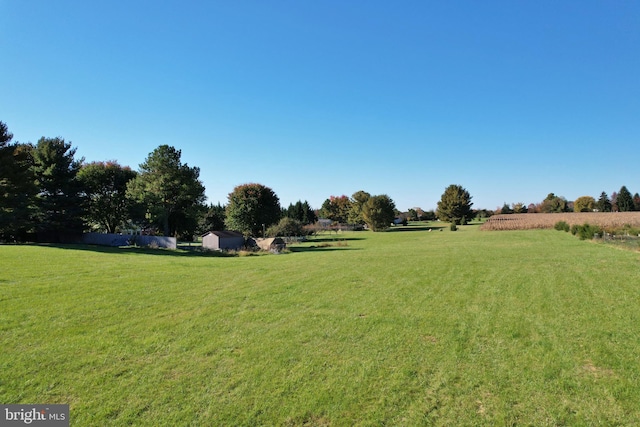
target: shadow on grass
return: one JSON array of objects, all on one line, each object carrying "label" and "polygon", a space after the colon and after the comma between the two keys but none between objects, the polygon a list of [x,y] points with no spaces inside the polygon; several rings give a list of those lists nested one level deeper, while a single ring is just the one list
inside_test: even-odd
[{"label": "shadow on grass", "polygon": [[404,232],[423,231],[427,231],[431,230],[436,231],[447,228],[444,226],[400,226],[398,227],[393,227],[387,230],[389,232]]},{"label": "shadow on grass", "polygon": [[292,246],[287,248],[291,253],[312,252],[323,252],[334,251],[355,250],[359,250],[362,248],[351,248],[347,246],[304,246],[300,247]]},{"label": "shadow on grass", "polygon": [[306,240],[306,242],[310,242],[312,243],[319,242],[329,242],[350,241],[354,241],[365,240],[365,238],[361,237],[342,237],[339,235],[336,235],[332,236],[321,236],[311,237]]},{"label": "shadow on grass", "polygon": [[[124,255],[128,254],[179,257],[218,258],[227,258],[243,256],[254,256],[267,255],[270,253],[264,252],[250,252],[246,255],[240,255],[235,252],[212,251],[196,249],[196,247],[190,250],[180,248],[175,250],[159,248],[131,247],[113,247],[96,245],[76,244],[27,244],[31,246],[49,247],[67,250],[74,250],[89,251],[98,253]],[[335,241],[334,244],[328,243],[322,243],[318,246],[307,246],[303,247],[289,246],[286,248],[290,253],[318,251],[353,250],[356,248],[350,248],[345,245],[340,247],[340,241]],[[317,240],[312,241],[317,243]]]},{"label": "shadow on grass", "polygon": [[109,254],[130,254],[151,255],[181,257],[236,257],[237,254],[218,251],[210,251],[196,250],[195,245],[192,250],[182,249],[171,250],[173,249],[134,247],[115,247],[95,245],[77,244],[33,244],[33,246],[43,246],[69,250],[81,250]]}]

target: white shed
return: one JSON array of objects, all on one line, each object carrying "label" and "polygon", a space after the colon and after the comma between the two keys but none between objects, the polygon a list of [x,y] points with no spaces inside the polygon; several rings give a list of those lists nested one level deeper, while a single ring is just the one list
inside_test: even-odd
[{"label": "white shed", "polygon": [[205,249],[219,250],[224,249],[229,249],[234,250],[241,249],[245,244],[244,236],[240,233],[233,231],[211,231],[202,236],[202,247]]}]

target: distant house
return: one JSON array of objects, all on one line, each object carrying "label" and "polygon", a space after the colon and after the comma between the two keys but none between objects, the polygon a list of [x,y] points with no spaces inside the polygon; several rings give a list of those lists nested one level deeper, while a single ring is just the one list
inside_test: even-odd
[{"label": "distant house", "polygon": [[226,249],[235,250],[242,248],[245,244],[244,236],[240,233],[233,231],[211,231],[202,236],[202,245],[203,249],[218,250]]},{"label": "distant house", "polygon": [[279,252],[286,248],[286,244],[284,240],[278,236],[274,238],[260,238],[250,239],[249,243],[253,244],[258,247],[262,250],[267,251],[275,251]]}]

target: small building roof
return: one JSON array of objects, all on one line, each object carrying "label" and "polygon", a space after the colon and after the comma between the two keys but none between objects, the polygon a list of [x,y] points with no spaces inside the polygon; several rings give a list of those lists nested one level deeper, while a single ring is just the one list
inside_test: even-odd
[{"label": "small building roof", "polygon": [[209,231],[200,237],[204,237],[210,234],[212,234],[222,238],[234,238],[243,237],[243,234],[235,231],[223,230],[221,231]]}]

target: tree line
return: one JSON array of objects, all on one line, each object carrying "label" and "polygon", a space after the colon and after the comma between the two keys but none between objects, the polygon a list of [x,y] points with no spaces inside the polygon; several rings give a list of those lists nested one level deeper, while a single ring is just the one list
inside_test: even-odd
[{"label": "tree line", "polygon": [[88,231],[112,233],[135,232],[173,236],[187,240],[211,230],[230,229],[254,236],[299,235],[307,232],[304,227],[315,223],[320,215],[335,222],[365,225],[375,231],[386,229],[399,213],[388,195],[372,195],[364,191],[356,192],[352,200],[346,197],[330,197],[318,213],[306,201],[299,201],[284,208],[273,190],[261,184],[253,183],[238,185],[228,196],[227,205],[206,204],[205,188],[199,177],[201,169],[182,163],[180,150],[168,145],[161,145],[151,152],[136,171],[113,160],[86,162],[84,158],[76,158],[76,148],[61,138],[42,137],[35,144],[12,142],[13,137],[5,123],[0,122],[0,241],[61,241]]},{"label": "tree line", "polygon": [[568,201],[563,197],[550,192],[543,201],[537,204],[531,204],[527,206],[522,203],[504,204],[502,208],[497,209],[496,213],[508,214],[515,213],[549,213],[572,212],[621,212],[640,211],[640,194],[636,193],[633,196],[624,184],[618,192],[612,192],[611,197],[603,190],[597,200],[591,196],[583,196],[579,197],[574,201]]},{"label": "tree line", "polygon": [[542,203],[526,206],[522,203],[506,204],[495,212],[472,209],[471,196],[461,185],[451,185],[445,189],[435,211],[425,211],[417,207],[406,212],[398,211],[393,200],[386,194],[374,195],[362,190],[350,196],[330,196],[316,212],[307,201],[299,201],[284,208],[271,188],[255,183],[239,185],[228,195],[227,205],[206,204],[205,188],[199,177],[200,169],[181,162],[181,151],[169,145],[161,145],[151,152],[136,171],[115,161],[89,161],[75,158],[76,148],[61,138],[40,138],[35,144],[12,142],[13,136],[0,120],[0,241],[56,241],[87,231],[112,233],[135,232],[173,236],[187,241],[210,230],[230,229],[254,236],[298,235],[309,232],[308,226],[323,217],[335,224],[348,224],[377,231],[385,230],[394,222],[443,220],[457,225],[465,224],[475,217],[488,217],[495,213],[554,212],[598,210],[602,212],[640,210],[640,197],[637,192],[634,196],[624,186],[610,198],[604,191],[597,200],[586,195],[571,203],[551,192]]},{"label": "tree line", "polygon": [[85,162],[84,158],[76,159],[76,148],[61,138],[40,138],[35,144],[12,142],[13,137],[5,123],[0,121],[0,241],[24,241],[28,240],[59,241],[86,231],[113,233],[135,231],[147,234],[159,234],[187,239],[210,230],[233,229],[248,234],[261,235],[285,216],[302,225],[315,222],[317,218],[307,202],[298,202],[282,210],[278,198],[272,190],[259,184],[248,184],[237,186],[230,195],[227,206],[206,204],[205,188],[199,178],[200,169],[181,162],[181,151],[169,145],[161,145],[151,152],[137,171],[113,161]]},{"label": "tree line", "polygon": [[351,198],[345,195],[339,196],[330,196],[323,204],[319,212],[319,216],[340,224],[350,224],[356,226],[366,226],[375,231],[380,231],[388,228],[396,217],[397,210],[394,201],[387,195],[375,195],[373,196],[369,193],[361,190],[353,194]]},{"label": "tree line", "polygon": [[115,161],[101,161],[85,162],[84,158],[75,159],[76,149],[62,138],[42,138],[36,143],[11,143],[13,136],[4,123],[0,121],[0,241],[42,240],[59,241],[65,236],[91,231],[111,233],[134,232],[172,236],[187,240],[211,230],[229,229],[255,236],[298,235],[310,233],[309,226],[322,217],[336,224],[348,224],[378,231],[386,230],[394,221],[441,219],[463,225],[478,213],[471,210],[471,195],[461,186],[452,185],[445,190],[436,212],[416,208],[403,212],[398,211],[393,200],[386,194],[374,195],[362,190],[348,196],[330,196],[316,212],[307,201],[299,201],[284,208],[271,188],[255,183],[239,185],[228,195],[227,205],[205,204],[205,188],[199,178],[200,169],[181,162],[181,151],[169,145],[161,145],[152,151],[136,171]]}]

